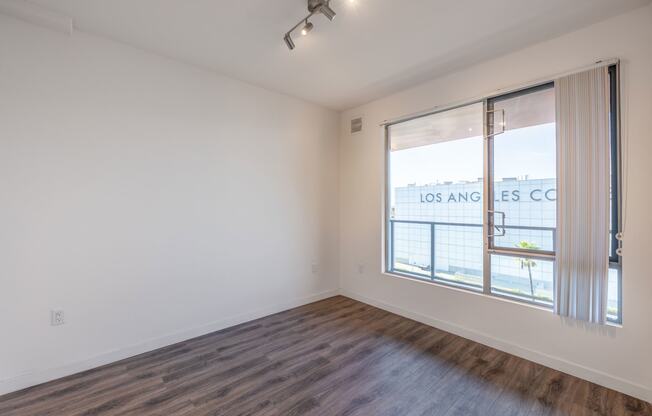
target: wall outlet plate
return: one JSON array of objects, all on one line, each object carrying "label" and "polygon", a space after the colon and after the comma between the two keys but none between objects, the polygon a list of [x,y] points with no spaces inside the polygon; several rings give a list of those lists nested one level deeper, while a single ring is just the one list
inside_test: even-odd
[{"label": "wall outlet plate", "polygon": [[63,310],[61,309],[55,309],[51,310],[51,324],[52,326],[56,326],[63,325],[65,322],[65,315]]}]

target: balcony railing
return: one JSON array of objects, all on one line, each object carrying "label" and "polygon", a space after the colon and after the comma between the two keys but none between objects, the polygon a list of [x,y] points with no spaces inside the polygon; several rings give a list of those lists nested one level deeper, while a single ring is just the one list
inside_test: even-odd
[{"label": "balcony railing", "polygon": [[[388,249],[390,271],[402,274],[406,274],[478,289],[482,289],[482,256],[483,244],[482,229],[483,225],[478,223],[467,223],[390,219],[389,224],[390,228],[389,232],[391,237]],[[494,238],[494,242],[497,247],[503,247],[523,258],[530,258],[526,250],[520,251],[517,245],[509,239],[526,240],[535,240],[542,252],[554,252],[556,247],[555,228],[551,227],[504,225],[506,236]],[[405,250],[400,241],[398,249],[400,253],[408,252],[408,258],[413,257],[422,260],[411,263],[403,261],[399,262],[398,269],[396,256],[397,248],[397,231],[421,234],[416,240],[403,241],[403,244],[413,244],[417,248],[413,250]],[[453,253],[458,252],[443,268],[437,268],[438,250],[449,250]],[[464,259],[465,250],[475,250],[479,255],[475,254]],[[438,244],[437,238],[442,233],[447,242]],[[404,223],[406,227],[415,226],[405,230],[397,230]],[[476,230],[477,237],[469,234],[469,230]],[[530,232],[525,237],[519,230]],[[472,267],[473,262],[478,263],[477,268]],[[535,301],[548,301],[543,299],[531,299]],[[493,288],[494,292],[501,290],[497,288]],[[438,258],[442,259],[441,251]],[[516,233],[509,233],[510,229]],[[462,258],[458,255],[462,251]],[[518,275],[512,278],[519,279]]]}]

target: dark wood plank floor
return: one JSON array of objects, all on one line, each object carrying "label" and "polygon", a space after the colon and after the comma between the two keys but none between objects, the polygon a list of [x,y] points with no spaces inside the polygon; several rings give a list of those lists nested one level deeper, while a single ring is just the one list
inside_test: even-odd
[{"label": "dark wood plank floor", "polygon": [[67,415],[159,415],[163,416],[258,415],[571,415],[652,415],[652,406],[642,401],[370,306],[340,296],[287,311],[52,382],[0,397],[0,416]]}]

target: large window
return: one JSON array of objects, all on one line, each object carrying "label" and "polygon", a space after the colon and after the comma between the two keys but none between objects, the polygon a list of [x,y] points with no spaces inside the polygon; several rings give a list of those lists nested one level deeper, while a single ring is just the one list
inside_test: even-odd
[{"label": "large window", "polygon": [[[556,138],[554,85],[549,83],[389,125],[387,129],[388,184],[387,213],[387,271],[394,273],[549,307],[554,301],[554,267],[556,243]],[[611,70],[612,175],[611,266],[609,277],[609,320],[621,321],[620,266],[616,253],[619,220],[618,185],[617,67]]]}]

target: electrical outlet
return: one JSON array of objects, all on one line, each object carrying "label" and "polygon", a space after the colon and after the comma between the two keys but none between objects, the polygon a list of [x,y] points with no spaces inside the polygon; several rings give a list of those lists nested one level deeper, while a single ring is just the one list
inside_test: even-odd
[{"label": "electrical outlet", "polygon": [[358,273],[360,274],[364,274],[365,270],[365,265],[363,264],[358,264]]},{"label": "electrical outlet", "polygon": [[319,273],[320,268],[319,265],[320,264],[314,263],[312,265],[312,273],[315,274]]},{"label": "electrical outlet", "polygon": [[55,310],[51,310],[51,324],[52,326],[56,326],[63,325],[65,322],[65,318],[64,311],[61,309],[57,309]]}]

